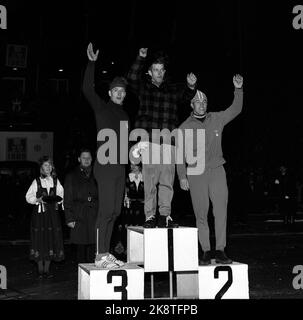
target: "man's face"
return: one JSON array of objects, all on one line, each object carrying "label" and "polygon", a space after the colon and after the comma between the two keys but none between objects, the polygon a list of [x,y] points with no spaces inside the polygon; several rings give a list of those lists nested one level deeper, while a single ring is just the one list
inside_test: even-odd
[{"label": "man's face", "polygon": [[152,81],[158,85],[159,85],[163,82],[165,73],[166,71],[163,64],[153,64],[149,70],[148,72],[152,79]]},{"label": "man's face", "polygon": [[117,104],[122,105],[123,103],[123,101],[126,95],[126,92],[124,87],[113,87],[109,92],[109,94],[111,101]]},{"label": "man's face", "polygon": [[91,152],[82,152],[79,158],[78,159],[80,163],[81,166],[84,167],[88,167],[90,166],[92,161],[92,157],[90,153]]},{"label": "man's face", "polygon": [[195,114],[203,116],[206,113],[207,109],[207,100],[205,97],[202,102],[200,101],[196,101],[192,102],[192,107]]}]

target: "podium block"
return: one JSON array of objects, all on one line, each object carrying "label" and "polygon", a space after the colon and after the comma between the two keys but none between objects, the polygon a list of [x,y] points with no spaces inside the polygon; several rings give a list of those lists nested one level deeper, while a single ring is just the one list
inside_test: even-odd
[{"label": "podium block", "polygon": [[144,268],[145,272],[156,272],[179,271],[191,271],[198,270],[198,233],[197,228],[186,227],[172,228],[151,228],[151,229],[140,227],[128,227],[128,262],[134,262],[140,264],[144,264]]},{"label": "podium block", "polygon": [[212,264],[205,266],[199,266],[199,272],[198,270],[199,280],[199,299],[249,299],[248,265],[236,262],[227,265],[219,264],[215,264],[213,259]]},{"label": "podium block", "polygon": [[199,297],[199,282],[198,271],[187,271],[185,272],[176,272],[176,292],[177,298],[182,299],[198,299]]},{"label": "podium block", "polygon": [[78,264],[78,300],[87,299],[92,300],[96,299],[103,300],[121,300],[144,299],[144,270],[138,266],[133,264],[129,264],[117,269],[106,269],[98,268],[93,263],[89,264]]},{"label": "podium block", "polygon": [[131,226],[127,228],[127,263],[143,264],[144,262],[144,231],[144,227]]}]

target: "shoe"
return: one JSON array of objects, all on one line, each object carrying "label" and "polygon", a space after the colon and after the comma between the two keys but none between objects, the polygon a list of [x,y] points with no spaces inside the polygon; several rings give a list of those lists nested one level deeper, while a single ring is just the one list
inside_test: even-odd
[{"label": "shoe", "polygon": [[53,274],[49,272],[45,272],[43,275],[44,278],[49,279],[53,278],[55,276]]},{"label": "shoe", "polygon": [[216,263],[223,264],[231,264],[232,262],[232,260],[228,258],[223,250],[216,250],[215,259]]},{"label": "shoe", "polygon": [[126,263],[122,261],[117,259],[114,255],[110,254],[109,254],[106,256],[106,260],[111,263],[115,263],[116,264],[120,267],[124,266]]},{"label": "shoe", "polygon": [[107,258],[108,254],[100,254],[96,256],[95,262],[95,266],[99,268],[108,269],[115,269],[119,268],[119,265],[113,262],[107,260]]},{"label": "shoe", "polygon": [[43,273],[39,273],[37,277],[38,280],[42,280],[43,278]]},{"label": "shoe", "polygon": [[209,251],[204,251],[202,258],[202,259],[199,260],[199,264],[202,265],[207,265],[211,264],[211,251],[207,250]]},{"label": "shoe", "polygon": [[149,217],[148,217],[144,223],[143,226],[145,228],[155,228],[156,226],[156,219],[154,215],[153,215]]},{"label": "shoe", "polygon": [[174,222],[172,218],[169,216],[162,216],[160,215],[158,219],[158,224],[156,225],[160,228],[177,228],[180,226],[175,222]]}]

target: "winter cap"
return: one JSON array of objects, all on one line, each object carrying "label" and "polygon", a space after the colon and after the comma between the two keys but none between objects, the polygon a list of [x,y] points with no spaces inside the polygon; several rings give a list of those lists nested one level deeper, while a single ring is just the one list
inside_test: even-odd
[{"label": "winter cap", "polygon": [[195,95],[192,99],[191,102],[196,102],[194,101],[203,102],[205,100],[207,100],[206,95],[202,92],[198,90],[197,91]]},{"label": "winter cap", "polygon": [[116,87],[123,87],[125,90],[127,85],[127,80],[123,77],[115,77],[110,84],[109,87],[110,90]]}]

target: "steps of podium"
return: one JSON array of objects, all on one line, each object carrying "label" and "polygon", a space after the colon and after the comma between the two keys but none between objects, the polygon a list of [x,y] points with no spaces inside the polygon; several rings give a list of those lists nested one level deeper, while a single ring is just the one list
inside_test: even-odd
[{"label": "steps of podium", "polygon": [[167,273],[167,280],[169,284],[169,296],[165,299],[249,299],[248,265],[237,262],[227,265],[216,264],[212,259],[212,264],[205,266],[199,266],[198,259],[198,228],[187,227],[171,228],[158,228],[146,229],[136,226],[130,226],[127,231],[127,264],[121,268],[111,270],[98,268],[91,264],[79,264],[78,271],[78,299],[85,299],[119,300],[128,299],[143,299],[148,295],[144,290],[144,283],[150,275],[151,299],[163,299],[155,296],[154,277],[160,273]]}]

